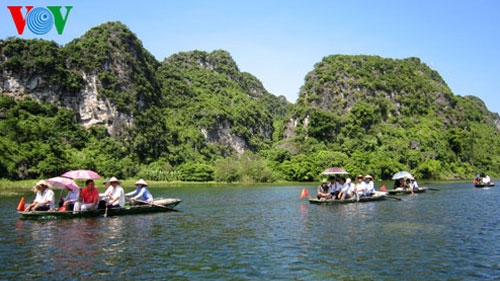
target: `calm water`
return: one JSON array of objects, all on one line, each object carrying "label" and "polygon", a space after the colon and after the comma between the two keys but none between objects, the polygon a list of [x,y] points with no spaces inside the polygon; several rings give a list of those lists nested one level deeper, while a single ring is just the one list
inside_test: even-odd
[{"label": "calm water", "polygon": [[[210,187],[190,186],[153,189],[155,196],[179,197],[185,201],[178,206],[183,212],[120,217],[51,221],[32,221],[20,220],[15,212],[19,197],[0,198],[0,280],[82,280],[91,278],[95,280],[232,280],[500,280],[500,187],[489,189],[473,189],[470,184],[431,185],[441,190],[404,198],[403,201],[388,200],[379,202],[333,206],[310,205],[305,199],[299,200],[302,186],[260,187]],[[315,194],[315,187],[308,187],[309,194]],[[32,198],[32,194],[26,193],[27,198]]]}]

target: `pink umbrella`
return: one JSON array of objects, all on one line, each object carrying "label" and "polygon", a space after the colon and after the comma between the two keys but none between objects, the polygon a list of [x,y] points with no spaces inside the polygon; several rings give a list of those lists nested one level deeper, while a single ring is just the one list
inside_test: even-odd
[{"label": "pink umbrella", "polygon": [[46,179],[52,186],[63,189],[66,188],[68,188],[72,190],[76,190],[79,189],[79,188],[75,182],[71,179],[62,177],[53,177],[53,178]]},{"label": "pink umbrella", "polygon": [[348,174],[348,172],[342,168],[338,167],[331,167],[322,172],[323,175],[331,175],[344,174]]},{"label": "pink umbrella", "polygon": [[69,171],[64,173],[60,176],[72,179],[82,180],[87,179],[93,179],[100,178],[101,176],[95,172],[91,170],[71,170]]}]

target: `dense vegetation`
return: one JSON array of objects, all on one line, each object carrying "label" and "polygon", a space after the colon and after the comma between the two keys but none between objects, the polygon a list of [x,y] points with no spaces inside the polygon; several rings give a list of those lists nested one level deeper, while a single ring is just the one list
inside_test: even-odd
[{"label": "dense vegetation", "polygon": [[[157,180],[244,182],[287,180],[309,181],[316,180],[323,169],[333,165],[342,166],[352,173],[369,173],[380,179],[388,179],[396,171],[409,170],[421,178],[450,178],[471,177],[479,171],[499,176],[500,136],[496,124],[499,115],[489,112],[481,100],[472,96],[460,97],[453,94],[438,73],[415,58],[399,60],[368,56],[327,56],[307,75],[297,103],[292,105],[266,91],[259,80],[248,73],[240,72],[231,55],[224,50],[180,52],[159,62],[142,47],[142,43],[122,23],[108,23],[95,28],[63,47],[48,41],[10,38],[0,42],[0,68],[4,85],[13,77],[25,85],[25,90],[14,97],[3,87],[0,97],[0,178],[15,179],[43,178],[58,175],[68,169],[83,168],[93,169],[105,176],[136,177]],[[79,110],[82,92],[88,91],[89,76],[97,77],[98,99],[116,108],[118,112],[110,119],[86,129],[82,126]]]},{"label": "dense vegetation", "polygon": [[354,173],[371,173],[380,178],[386,179],[399,170],[409,170],[420,178],[449,178],[470,177],[479,171],[497,175],[500,168],[498,144],[500,140],[500,136],[495,124],[498,116],[487,111],[483,102],[477,98],[454,96],[437,72],[422,64],[419,59],[411,58],[402,60],[386,59],[375,56],[348,56],[336,55],[323,58],[307,76],[296,106],[292,114],[299,122],[308,119],[308,125],[297,127],[293,138],[284,141],[288,144],[299,148],[299,153],[292,158],[318,153],[332,151],[338,154],[331,159],[335,164],[346,167]]}]

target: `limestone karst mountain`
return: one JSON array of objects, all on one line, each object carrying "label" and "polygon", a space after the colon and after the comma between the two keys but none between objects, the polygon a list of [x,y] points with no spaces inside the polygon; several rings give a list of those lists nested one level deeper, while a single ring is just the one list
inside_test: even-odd
[{"label": "limestone karst mountain", "polygon": [[146,178],[166,180],[214,180],[231,181],[316,180],[325,166],[341,165],[352,173],[370,173],[378,179],[386,179],[397,170],[409,170],[420,178],[465,178],[481,171],[496,175],[500,169],[500,152],[499,115],[487,110],[486,106],[478,97],[454,95],[440,75],[417,58],[395,59],[372,56],[331,55],[318,62],[306,76],[297,101],[294,105],[268,92],[255,76],[241,71],[229,53],[223,50],[181,52],[159,61],[145,49],[136,35],[120,22],[109,22],[93,28],[64,46],[49,41],[9,38],[0,41],[0,178],[25,179],[57,175],[66,169],[84,167],[98,170],[104,175],[127,177],[139,175]]}]

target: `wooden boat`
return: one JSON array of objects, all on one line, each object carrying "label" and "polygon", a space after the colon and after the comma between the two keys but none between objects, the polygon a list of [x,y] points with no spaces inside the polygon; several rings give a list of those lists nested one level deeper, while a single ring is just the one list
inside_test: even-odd
[{"label": "wooden boat", "polygon": [[484,183],[478,183],[474,184],[474,187],[478,188],[493,187],[497,184],[495,182],[491,182],[486,184]]},{"label": "wooden boat", "polygon": [[[397,188],[398,189],[389,190],[387,191],[389,195],[407,195],[411,194],[411,191],[409,189]],[[429,189],[426,187],[419,187],[415,189],[414,189],[413,193],[423,193],[427,191]]]},{"label": "wooden boat", "polygon": [[160,199],[154,200],[152,204],[137,205],[131,206],[126,206],[123,208],[116,208],[102,209],[87,211],[75,214],[71,211],[44,211],[18,212],[23,219],[63,219],[84,218],[93,217],[116,216],[132,215],[139,214],[163,212],[178,211],[173,208],[183,200],[175,198],[168,198],[166,199]]},{"label": "wooden boat", "polygon": [[357,203],[361,203],[375,201],[385,200],[387,196],[387,192],[375,191],[375,193],[371,196],[367,197],[363,197],[358,200],[356,198],[352,198],[341,200],[333,200],[329,199],[325,200],[326,199],[309,198],[309,202],[312,204],[340,204]]}]

